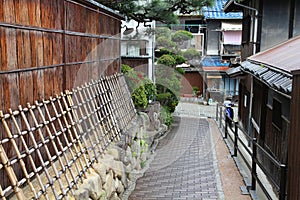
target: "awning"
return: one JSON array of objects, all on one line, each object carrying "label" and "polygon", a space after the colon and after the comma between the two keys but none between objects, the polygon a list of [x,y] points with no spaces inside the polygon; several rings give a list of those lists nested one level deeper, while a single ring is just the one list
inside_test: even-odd
[{"label": "awning", "polygon": [[242,31],[242,24],[240,23],[234,23],[222,22],[221,25],[221,30],[224,31]]},{"label": "awning", "polygon": [[226,45],[241,45],[242,37],[242,31],[226,31],[224,32],[223,33],[223,39],[224,37],[223,44]]},{"label": "awning", "polygon": [[254,55],[248,58],[249,61],[262,65],[268,66],[268,67],[283,71],[290,74],[293,71],[299,71],[300,69],[300,36],[298,36],[267,50]]},{"label": "awning", "polygon": [[207,76],[208,79],[222,79],[222,76]]}]

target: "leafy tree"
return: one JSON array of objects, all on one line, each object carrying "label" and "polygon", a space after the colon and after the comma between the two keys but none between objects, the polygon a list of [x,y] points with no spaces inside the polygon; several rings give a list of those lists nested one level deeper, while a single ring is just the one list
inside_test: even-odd
[{"label": "leafy tree", "polygon": [[135,71],[134,69],[127,65],[122,64],[122,66],[121,70],[125,77],[126,81],[127,84],[131,93],[131,97],[135,106],[137,109],[144,108],[148,105],[149,100],[151,100],[155,99],[156,93],[157,95],[155,86],[152,81],[148,78],[142,77],[144,76],[140,73]]},{"label": "leafy tree", "polygon": [[157,38],[164,36],[165,37],[168,39],[171,39],[171,30],[169,28],[165,27],[159,27],[155,29],[155,34]]},{"label": "leafy tree", "polygon": [[183,56],[179,55],[175,55],[174,57],[176,61],[176,64],[181,64],[186,62],[186,60]]},{"label": "leafy tree", "polygon": [[193,37],[192,33],[188,31],[184,30],[179,30],[177,31],[176,31],[172,37],[172,41],[180,43],[180,44],[184,42],[185,41],[192,39]]},{"label": "leafy tree", "polygon": [[173,49],[177,47],[177,44],[170,39],[165,36],[160,36],[162,37],[157,37],[156,42],[156,46],[159,47],[163,47],[169,49]]},{"label": "leafy tree", "polygon": [[186,49],[188,50],[184,51],[181,52],[182,56],[188,60],[196,59],[201,57],[200,52],[197,50],[193,48],[189,48],[191,49]]},{"label": "leafy tree", "polygon": [[135,89],[133,93],[132,92],[131,97],[136,108],[146,108],[146,107],[148,104],[147,95],[146,97],[145,89],[144,85],[140,85],[137,89]]},{"label": "leafy tree", "polygon": [[137,0],[95,0],[102,4],[113,9],[118,10],[122,14],[126,15],[129,19],[133,19],[140,23],[144,23],[149,22],[154,20],[162,22],[168,24],[172,24],[177,23],[177,17],[173,12],[177,11],[182,14],[188,14],[199,10],[205,6],[212,6],[215,0],[153,0],[149,2],[141,3]]},{"label": "leafy tree", "polygon": [[166,54],[165,54],[159,58],[157,62],[159,64],[161,64],[167,66],[173,66],[177,64],[175,63],[177,63],[175,59],[172,55]]}]

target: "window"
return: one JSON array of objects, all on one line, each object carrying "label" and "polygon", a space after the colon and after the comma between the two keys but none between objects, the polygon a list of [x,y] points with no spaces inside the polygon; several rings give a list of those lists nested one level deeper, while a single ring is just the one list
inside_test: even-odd
[{"label": "window", "polygon": [[281,101],[280,103],[277,99],[273,99],[273,108],[272,119],[273,125],[274,125],[279,129],[281,130],[282,128],[282,121],[281,117],[282,113],[281,108]]},{"label": "window", "polygon": [[244,95],[244,106],[246,109],[247,105],[247,95]]}]

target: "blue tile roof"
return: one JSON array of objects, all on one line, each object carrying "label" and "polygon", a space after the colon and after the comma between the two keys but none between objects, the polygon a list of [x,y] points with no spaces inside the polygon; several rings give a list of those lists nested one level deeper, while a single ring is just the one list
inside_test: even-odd
[{"label": "blue tile roof", "polygon": [[203,9],[203,13],[206,19],[242,19],[242,12],[233,12],[225,13],[223,10],[223,5],[225,5],[227,1],[228,0],[215,0],[215,5],[212,7],[204,7]]},{"label": "blue tile roof", "polygon": [[205,67],[227,67],[229,66],[229,62],[227,63],[225,63],[221,61],[221,57],[219,56],[205,56],[203,60],[202,61],[202,66]]}]

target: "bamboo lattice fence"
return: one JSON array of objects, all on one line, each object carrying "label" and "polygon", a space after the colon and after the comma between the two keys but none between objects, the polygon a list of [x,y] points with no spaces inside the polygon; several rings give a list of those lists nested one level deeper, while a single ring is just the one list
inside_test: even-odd
[{"label": "bamboo lattice fence", "polygon": [[137,115],[124,78],[121,74],[112,76],[101,77],[98,81],[93,81],[75,89],[50,98],[41,102],[35,101],[34,105],[27,104],[26,107],[19,106],[17,110],[11,110],[7,113],[0,112],[1,123],[0,124],[0,130],[3,134],[0,143],[0,199],[14,198],[21,199],[63,199],[69,192],[73,193],[88,171],[103,153],[111,142],[118,140],[122,135],[126,133],[127,126],[132,119]]}]

